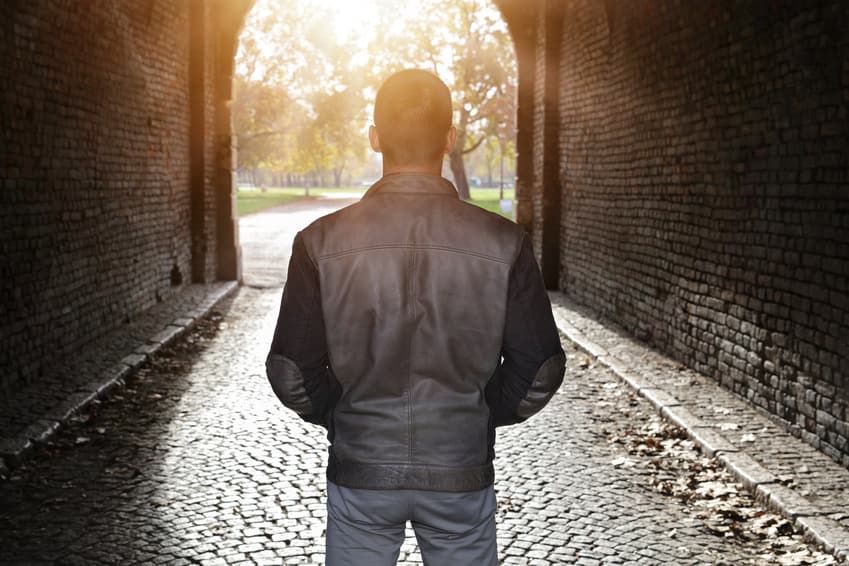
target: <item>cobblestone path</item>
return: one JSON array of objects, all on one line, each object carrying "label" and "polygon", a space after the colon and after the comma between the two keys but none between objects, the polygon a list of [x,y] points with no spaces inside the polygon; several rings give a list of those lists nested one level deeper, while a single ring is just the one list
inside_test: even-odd
[{"label": "cobblestone path", "polygon": [[[0,564],[319,564],[323,562],[325,440],[321,429],[303,422],[279,405],[264,377],[263,363],[275,322],[281,288],[243,288],[185,340],[167,349],[93,410],[66,429],[0,487]],[[713,535],[687,504],[659,492],[652,485],[652,468],[637,464],[623,444],[609,440],[634,434],[652,420],[652,409],[628,392],[606,368],[586,363],[570,344],[566,382],[547,409],[524,424],[499,431],[496,464],[500,555],[505,564],[760,564],[758,543]],[[307,221],[309,214],[296,207],[289,218],[279,210],[274,221],[290,232]],[[402,563],[421,563],[413,537],[402,548]],[[288,250],[289,241],[272,243]]]}]

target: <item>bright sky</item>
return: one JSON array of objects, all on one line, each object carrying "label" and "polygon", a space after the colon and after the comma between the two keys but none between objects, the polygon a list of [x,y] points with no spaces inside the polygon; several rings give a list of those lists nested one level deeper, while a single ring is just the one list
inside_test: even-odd
[{"label": "bright sky", "polygon": [[333,28],[338,41],[343,43],[360,37],[364,43],[368,35],[367,30],[376,19],[377,13],[377,7],[374,0],[317,0],[316,3],[329,8],[334,15]]},{"label": "bright sky", "polygon": [[[284,14],[296,14],[301,11],[309,11],[320,19],[318,37],[346,48],[351,69],[367,62],[377,33],[388,24],[390,28],[387,32],[397,35],[403,34],[406,26],[412,21],[422,17],[420,0],[259,0],[248,23],[250,29],[252,19],[256,21],[256,28],[265,30],[257,37],[257,47],[266,57],[255,64],[251,79],[261,80],[267,70],[268,60],[274,60],[276,53],[277,69],[294,69],[307,62],[295,47],[279,51],[280,45],[274,39],[284,30],[264,28],[259,22],[276,8],[285,7]],[[453,84],[453,46],[458,41],[444,29],[434,30],[436,46],[442,43],[441,50],[433,55],[431,62],[420,62],[419,65],[429,65],[432,61],[436,71],[449,85]],[[490,2],[484,2],[483,6],[491,21],[501,20],[497,8]],[[287,81],[287,88],[294,93],[298,93],[300,84],[296,76]],[[332,83],[324,86],[333,88]],[[305,86],[315,86],[314,82]],[[381,49],[387,48],[378,43]]]}]

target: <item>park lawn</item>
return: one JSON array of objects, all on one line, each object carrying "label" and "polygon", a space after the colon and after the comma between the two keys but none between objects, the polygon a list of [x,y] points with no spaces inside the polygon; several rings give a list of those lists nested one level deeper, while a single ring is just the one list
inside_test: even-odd
[{"label": "park lawn", "polygon": [[[239,217],[258,212],[276,206],[297,200],[306,198],[306,190],[302,188],[290,188],[269,188],[263,191],[256,189],[247,190],[243,189],[239,190],[237,198]],[[362,194],[365,189],[357,187],[358,188],[310,188],[310,198],[323,195],[330,196],[337,194]]]},{"label": "park lawn", "polygon": [[473,199],[469,202],[491,212],[498,214],[507,218],[512,219],[512,214],[507,214],[503,213],[500,207],[499,199]]},{"label": "park lawn", "polygon": [[285,194],[255,191],[247,192],[240,191],[237,198],[238,216],[241,217],[272,207],[303,198],[303,195]]},{"label": "park lawn", "polygon": [[[501,215],[509,219],[513,219],[513,213],[507,214],[503,213],[500,206],[499,189],[485,188],[470,188],[471,203],[491,212]],[[504,189],[504,199],[514,199],[514,189]]]},{"label": "park lawn", "polygon": [[[338,188],[332,187],[313,187],[309,189],[309,197],[317,196],[352,195],[360,195],[364,194],[368,187],[342,187]],[[285,195],[291,195],[303,197],[307,196],[305,187],[274,187],[268,188],[266,194],[271,193]]]},{"label": "park lawn", "polygon": [[[301,199],[306,198],[306,190],[302,188],[269,188],[265,192],[258,190],[239,190],[237,199],[239,217],[258,212],[265,209]],[[501,212],[499,201],[499,189],[488,189],[473,188],[471,191],[472,203],[492,212],[511,218],[511,215],[506,215]],[[347,188],[310,188],[310,197],[341,195],[362,195],[366,189],[362,187],[349,187]],[[504,190],[504,197],[510,199],[514,197],[514,190]]]}]

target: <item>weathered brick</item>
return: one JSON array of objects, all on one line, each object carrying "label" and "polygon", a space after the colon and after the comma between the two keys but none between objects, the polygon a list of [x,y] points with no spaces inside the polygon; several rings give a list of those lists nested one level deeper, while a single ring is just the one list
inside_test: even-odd
[{"label": "weathered brick", "polygon": [[[217,74],[222,67],[215,58],[233,51],[217,47],[218,32],[211,3],[113,1],[102,4],[60,0],[46,3],[13,3],[0,6],[0,21],[33,24],[4,26],[0,41],[4,88],[0,104],[0,174],[3,190],[0,224],[2,271],[0,293],[4,296],[0,334],[0,396],[22,383],[37,381],[56,361],[179,292],[184,285],[192,282],[192,256],[204,254],[206,270],[196,282],[216,280],[218,266],[218,218],[226,216],[219,208],[230,202],[215,193],[230,188],[223,180],[230,173],[220,168],[218,123],[229,123],[218,113],[224,107]],[[200,7],[207,22],[204,56],[205,76],[204,207],[192,206],[190,168],[190,6]],[[193,251],[193,215],[205,218]]]},{"label": "weathered brick", "polygon": [[[646,10],[633,10],[629,4],[578,0],[565,4],[559,71],[560,181],[562,188],[560,287],[576,299],[615,319],[640,337],[780,415],[800,419],[804,429],[822,434],[845,417],[830,400],[849,396],[837,375],[849,372],[845,335],[849,320],[849,230],[849,194],[844,189],[849,170],[840,144],[849,137],[849,121],[835,118],[836,109],[849,106],[849,67],[845,65],[849,36],[828,32],[836,21],[849,21],[849,4],[833,0],[810,4],[781,1],[770,13],[768,26],[756,13],[739,10],[728,4],[706,3],[685,6],[673,0],[660,0]],[[541,41],[536,52],[536,102],[543,104],[546,69]],[[534,149],[535,179],[539,179],[550,149],[539,134]],[[540,231],[543,186],[533,186],[535,236]],[[537,110],[534,132],[549,127],[550,117]],[[700,344],[718,344],[719,353],[707,357]],[[655,289],[664,289],[665,299],[659,302]],[[776,374],[786,381],[783,387],[772,378]],[[819,437],[807,435],[816,446]]]}]

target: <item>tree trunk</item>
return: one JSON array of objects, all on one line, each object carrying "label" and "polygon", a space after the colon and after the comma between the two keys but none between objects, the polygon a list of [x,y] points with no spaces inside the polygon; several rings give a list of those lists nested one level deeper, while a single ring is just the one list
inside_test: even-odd
[{"label": "tree trunk", "polygon": [[468,180],[466,176],[463,152],[455,149],[449,156],[449,160],[450,166],[460,198],[467,201],[470,200],[470,196]]},{"label": "tree trunk", "polygon": [[499,199],[502,200],[504,199],[504,145],[503,141],[499,144],[500,148],[500,184],[499,182],[500,190],[500,194]]},{"label": "tree trunk", "polygon": [[459,119],[457,126],[457,136],[456,143],[453,150],[449,155],[449,162],[455,182],[460,198],[466,201],[471,201],[468,181],[465,170],[464,155],[466,143],[466,129],[469,114],[465,107],[461,107]]},{"label": "tree trunk", "polygon": [[340,167],[336,167],[333,171],[335,187],[340,189],[343,174],[344,170],[344,166]]}]

